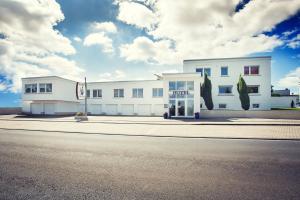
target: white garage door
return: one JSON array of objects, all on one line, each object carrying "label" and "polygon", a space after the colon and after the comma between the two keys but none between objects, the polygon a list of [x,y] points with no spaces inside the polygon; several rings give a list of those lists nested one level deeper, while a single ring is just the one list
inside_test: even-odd
[{"label": "white garage door", "polygon": [[55,113],[55,104],[51,104],[45,103],[44,106],[44,111],[46,115],[54,115]]},{"label": "white garage door", "polygon": [[164,105],[162,104],[155,104],[153,108],[153,110],[154,114],[158,116],[162,116],[164,112]]},{"label": "white garage door", "polygon": [[117,104],[106,104],[106,114],[109,115],[117,115]]},{"label": "white garage door", "polygon": [[140,115],[151,115],[151,105],[149,104],[138,104],[137,107],[137,114]]},{"label": "white garage door", "polygon": [[122,104],[121,107],[121,111],[122,115],[133,115],[134,111],[134,105],[132,104]]},{"label": "white garage door", "polygon": [[41,114],[45,111],[43,111],[44,109],[43,108],[43,104],[39,103],[31,103],[31,113],[34,114]]},{"label": "white garage door", "polygon": [[92,115],[93,114],[98,115],[102,113],[102,105],[100,104],[92,104],[88,106],[89,108],[88,107],[89,113],[90,111]]}]

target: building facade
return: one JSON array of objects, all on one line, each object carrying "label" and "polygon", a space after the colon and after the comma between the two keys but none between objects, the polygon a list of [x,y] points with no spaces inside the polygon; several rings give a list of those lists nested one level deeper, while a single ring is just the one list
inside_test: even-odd
[{"label": "building facade", "polygon": [[[239,58],[199,59],[183,61],[183,69],[182,73],[163,73],[158,80],[128,81],[98,82],[87,82],[88,113],[96,115],[122,115],[161,116],[166,113],[173,117],[188,117],[193,118],[196,113],[201,113],[201,109],[206,109],[205,105],[200,93],[200,86],[203,81],[203,77],[206,72],[212,84],[212,97],[215,110],[242,110],[237,89],[237,84],[240,74],[244,78],[248,86],[248,91],[250,98],[250,110],[270,110],[271,106],[271,57],[241,57]],[[31,114],[64,115],[84,111],[84,101],[76,99],[76,82],[74,81],[55,76],[47,77],[31,77],[22,79],[22,108],[24,113]]]}]

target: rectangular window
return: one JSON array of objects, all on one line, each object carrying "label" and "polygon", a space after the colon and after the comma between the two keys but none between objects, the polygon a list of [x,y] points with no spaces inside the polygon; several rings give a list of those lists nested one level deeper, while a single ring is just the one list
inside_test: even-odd
[{"label": "rectangular window", "polygon": [[196,68],[196,72],[201,74],[202,77],[203,75],[203,68]]},{"label": "rectangular window", "polygon": [[174,81],[170,81],[169,84],[169,91],[172,91],[176,89],[176,82]]},{"label": "rectangular window", "polygon": [[46,84],[39,84],[39,92],[41,93],[45,93],[46,91]]},{"label": "rectangular window", "polygon": [[247,90],[249,94],[258,94],[259,92],[259,86],[247,86]]},{"label": "rectangular window", "polygon": [[227,107],[227,105],[225,104],[219,104],[219,109],[226,109]]},{"label": "rectangular window", "polygon": [[232,94],[232,86],[219,86],[219,94]]},{"label": "rectangular window", "polygon": [[37,84],[25,84],[25,93],[37,93]]},{"label": "rectangular window", "polygon": [[97,89],[93,90],[93,98],[102,98],[102,90],[100,89]]},{"label": "rectangular window", "polygon": [[177,81],[176,90],[186,90],[186,82],[184,81]]},{"label": "rectangular window", "polygon": [[259,66],[244,66],[244,75],[259,75]]},{"label": "rectangular window", "polygon": [[143,88],[134,88],[132,91],[132,97],[135,98],[143,98]]},{"label": "rectangular window", "polygon": [[252,107],[255,108],[259,108],[259,104],[252,104]]},{"label": "rectangular window", "polygon": [[163,88],[153,88],[152,91],[152,96],[155,97],[163,97]]},{"label": "rectangular window", "polygon": [[90,90],[87,90],[87,98],[90,98]]},{"label": "rectangular window", "polygon": [[52,84],[50,83],[48,84],[46,84],[46,91],[47,93],[51,93],[52,91]]},{"label": "rectangular window", "polygon": [[208,74],[206,75],[211,76],[211,69],[209,68],[204,68],[204,74]]},{"label": "rectangular window", "polygon": [[221,67],[221,76],[228,76],[228,67]]},{"label": "rectangular window", "polygon": [[194,81],[187,81],[187,90],[193,91],[194,89]]},{"label": "rectangular window", "polygon": [[123,98],[124,96],[124,89],[114,89],[114,97],[117,98]]},{"label": "rectangular window", "polygon": [[37,93],[37,84],[32,84],[32,93]]}]

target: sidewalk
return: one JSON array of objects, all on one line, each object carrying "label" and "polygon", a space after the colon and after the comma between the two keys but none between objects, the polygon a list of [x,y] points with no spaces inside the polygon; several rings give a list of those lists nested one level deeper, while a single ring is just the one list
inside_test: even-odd
[{"label": "sidewalk", "polygon": [[[7,117],[0,116],[0,129],[21,130],[29,130],[53,132],[75,133],[113,135],[136,136],[161,137],[200,138],[225,138],[248,139],[277,139],[300,140],[300,123],[296,122],[271,120],[271,121],[266,120],[261,124],[255,123],[256,125],[250,123],[245,120],[240,119],[236,122],[217,122],[218,124],[215,122],[205,122],[206,124],[200,120],[199,122],[183,122],[179,120],[164,120],[160,118],[152,117],[143,118],[141,117],[90,117],[90,121],[84,122],[75,122],[74,117],[60,118],[23,118]],[[237,125],[244,124],[240,126],[235,126]]]}]

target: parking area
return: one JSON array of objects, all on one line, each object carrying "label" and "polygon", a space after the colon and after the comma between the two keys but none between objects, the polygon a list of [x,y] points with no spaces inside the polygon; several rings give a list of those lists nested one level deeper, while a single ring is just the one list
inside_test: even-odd
[{"label": "parking area", "polygon": [[270,139],[300,139],[300,120],[251,119],[247,119],[205,120],[170,120],[166,120],[160,117],[127,117],[95,116],[90,116],[89,121],[81,122],[76,122],[73,117],[39,118],[23,117],[12,115],[4,115],[0,117],[0,129],[20,130],[19,129],[25,130],[63,132],[67,133],[70,132],[90,134],[107,134],[116,135],[139,136],[166,137],[185,137],[214,138],[235,138]]}]

